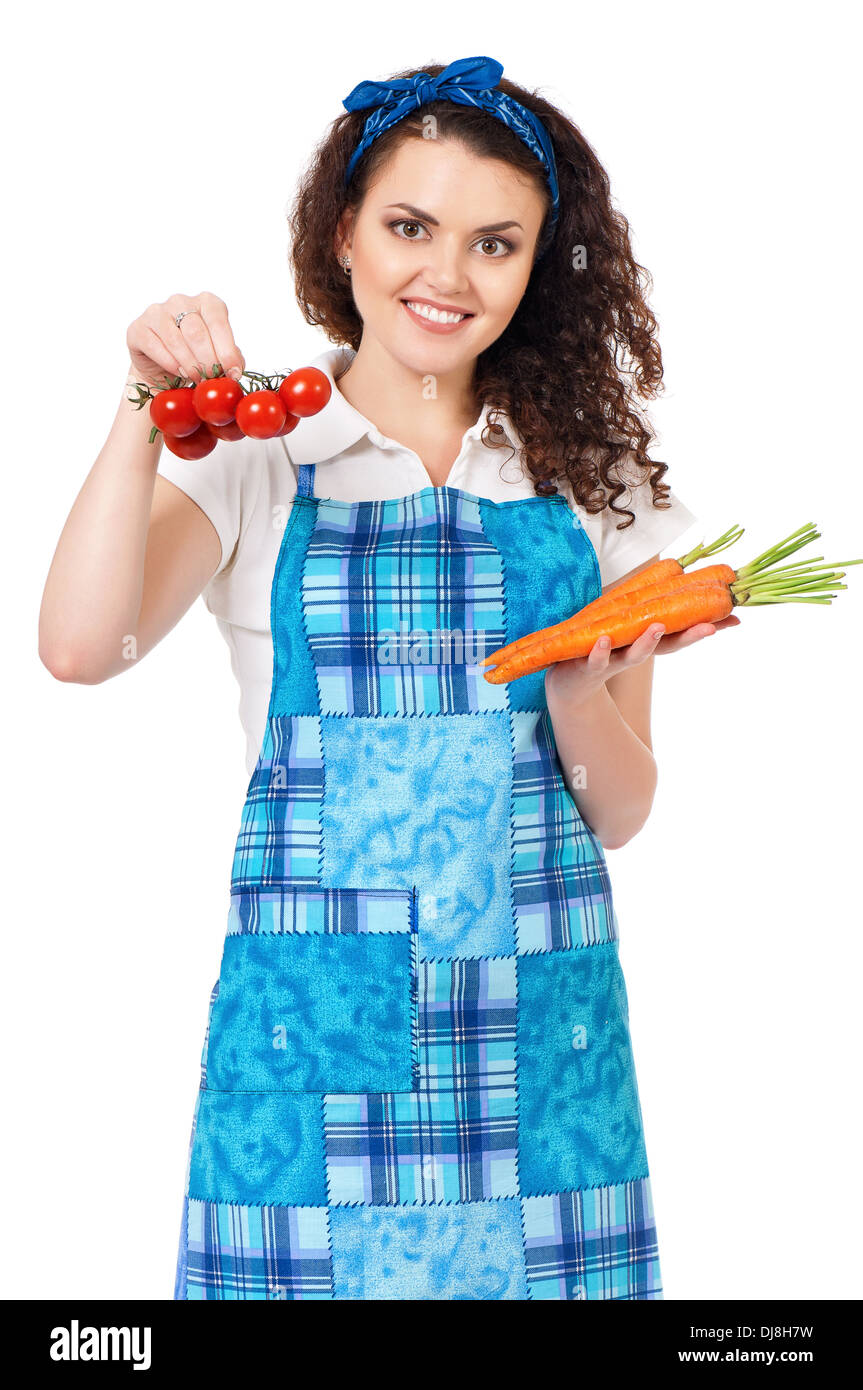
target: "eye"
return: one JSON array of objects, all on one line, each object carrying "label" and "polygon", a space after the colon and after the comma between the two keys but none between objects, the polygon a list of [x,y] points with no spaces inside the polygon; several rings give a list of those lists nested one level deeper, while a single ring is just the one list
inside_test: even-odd
[{"label": "eye", "polygon": [[[490,243],[496,243],[504,248],[504,255],[510,254],[514,248],[512,243],[502,237],[492,236],[488,236],[483,238],[479,245],[486,245]],[[486,259],[503,258],[499,256],[485,256]]]},{"label": "eye", "polygon": [[[504,248],[502,253],[492,254],[481,253],[484,259],[500,259],[512,253],[515,248],[513,243],[502,237],[494,236],[486,236],[477,245],[483,246],[491,244]],[[387,224],[401,240],[417,240],[422,239],[416,235],[409,235],[395,231],[396,228],[416,228],[426,232],[425,224],[415,221],[403,219],[398,219]]]},{"label": "eye", "polygon": [[[404,219],[400,219],[389,223],[391,229],[401,226],[420,228],[424,230],[423,224],[415,221],[409,221]],[[417,236],[406,236],[402,235],[400,239],[418,240]]]}]

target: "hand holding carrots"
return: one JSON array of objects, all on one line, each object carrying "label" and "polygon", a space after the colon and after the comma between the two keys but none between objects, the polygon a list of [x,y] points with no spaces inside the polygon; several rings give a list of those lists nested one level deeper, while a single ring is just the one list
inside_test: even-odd
[{"label": "hand holding carrots", "polygon": [[560,659],[546,669],[545,684],[547,695],[551,690],[564,697],[569,707],[586,702],[609,678],[639,665],[651,656],[669,654],[689,646],[721,629],[739,625],[741,620],[733,615],[713,622],[699,622],[678,632],[666,633],[662,624],[653,624],[639,637],[629,645],[615,649],[603,645],[603,637],[599,637],[587,656]]}]

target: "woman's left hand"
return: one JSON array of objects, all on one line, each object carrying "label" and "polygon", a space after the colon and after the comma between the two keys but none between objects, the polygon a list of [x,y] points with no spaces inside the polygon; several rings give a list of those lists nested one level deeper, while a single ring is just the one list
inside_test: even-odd
[{"label": "woman's left hand", "polygon": [[588,700],[610,677],[639,665],[651,656],[669,654],[683,649],[721,629],[739,625],[740,619],[733,614],[715,622],[701,622],[673,634],[665,634],[663,625],[654,623],[630,645],[614,649],[601,647],[601,637],[586,657],[574,658],[555,663],[545,670],[545,683],[546,693],[560,694],[570,704]]}]

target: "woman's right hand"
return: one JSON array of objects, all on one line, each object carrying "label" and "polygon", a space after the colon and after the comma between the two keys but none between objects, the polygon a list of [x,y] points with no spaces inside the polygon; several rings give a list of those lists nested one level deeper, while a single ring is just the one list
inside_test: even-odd
[{"label": "woman's right hand", "polygon": [[[182,377],[194,385],[203,380],[204,373],[212,375],[214,362],[220,364],[226,374],[239,378],[245,368],[244,357],[235,343],[226,305],[218,296],[205,291],[193,297],[175,293],[164,302],[150,305],[127,329],[127,345],[130,356],[130,374],[154,389],[163,389],[170,384],[169,378]],[[183,310],[196,311],[185,314],[178,328],[176,318]]]}]

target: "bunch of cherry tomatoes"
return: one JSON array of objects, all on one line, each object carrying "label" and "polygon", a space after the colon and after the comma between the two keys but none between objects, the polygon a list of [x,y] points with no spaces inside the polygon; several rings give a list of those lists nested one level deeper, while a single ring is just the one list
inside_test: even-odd
[{"label": "bunch of cherry tomatoes", "polygon": [[139,410],[150,400],[150,414],[154,427],[150,436],[151,443],[161,431],[167,449],[182,459],[199,459],[211,453],[219,439],[236,440],[246,437],[266,439],[289,434],[303,418],[317,414],[329,402],[332,387],[325,373],[314,367],[304,367],[291,372],[270,377],[251,371],[242,374],[253,384],[253,389],[245,390],[239,381],[225,375],[220,364],[214,364],[213,373],[192,386],[176,385],[154,392],[145,383],[136,383]]}]

